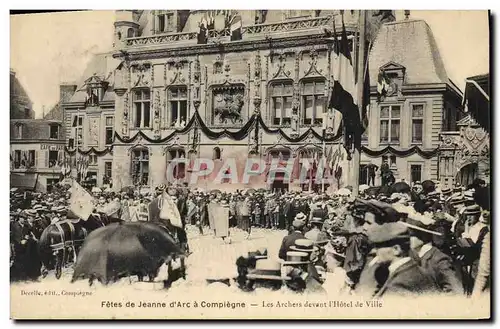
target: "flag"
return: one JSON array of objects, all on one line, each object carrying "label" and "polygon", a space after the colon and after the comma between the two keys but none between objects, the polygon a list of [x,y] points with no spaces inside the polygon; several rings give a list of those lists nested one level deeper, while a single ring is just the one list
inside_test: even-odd
[{"label": "flag", "polygon": [[197,36],[197,43],[200,44],[206,44],[207,42],[207,31],[208,23],[205,17],[203,17],[201,22],[199,24],[199,32]]},{"label": "flag", "polygon": [[362,104],[361,113],[361,134],[365,132],[368,127],[369,114],[370,102],[370,84],[369,67],[369,63],[368,54],[370,53],[371,43],[370,45],[365,53],[366,58],[365,61],[366,65],[364,67],[364,72],[363,76],[364,80]]},{"label": "flag", "polygon": [[383,101],[384,101],[385,98],[387,94],[387,92],[389,88],[390,81],[386,74],[383,70],[379,70],[379,72],[377,82],[377,100],[379,103]]},{"label": "flag", "polygon": [[230,39],[231,41],[240,40],[242,39],[242,25],[241,16],[239,15],[235,15],[237,16],[234,16],[231,22],[230,29],[231,37]]},{"label": "flag", "polygon": [[[336,66],[334,77],[334,83],[328,109],[335,109],[341,113],[346,135],[351,135],[355,133],[359,133],[361,125],[358,106],[355,99],[356,91],[356,82],[353,64],[350,50],[344,23],[342,19],[342,30],[340,44],[337,37],[335,39],[334,49],[337,55]],[[334,22],[334,34],[336,35],[335,24]]]},{"label": "flag", "polygon": [[69,210],[83,220],[87,220],[92,212],[94,208],[93,204],[94,200],[92,196],[79,184],[73,180],[71,190],[71,197],[69,201]]},{"label": "flag", "polygon": [[182,228],[182,223],[180,213],[177,206],[173,200],[170,195],[163,191],[162,198],[162,204],[159,217],[164,220],[169,220],[172,225],[179,228]]}]

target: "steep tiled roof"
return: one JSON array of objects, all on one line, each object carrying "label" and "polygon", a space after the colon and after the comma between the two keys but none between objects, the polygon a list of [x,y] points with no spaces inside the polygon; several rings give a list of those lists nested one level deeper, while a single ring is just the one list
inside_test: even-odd
[{"label": "steep tiled roof", "polygon": [[[10,120],[10,137],[12,141],[19,140],[46,140],[50,139],[50,124],[57,124],[61,125],[61,121],[57,120],[33,119],[18,119],[16,120]],[[15,126],[22,125],[22,135],[20,139],[17,135],[17,130]],[[65,140],[64,133],[64,129],[60,128],[59,131],[59,136],[58,140]]]},{"label": "steep tiled roof", "polygon": [[62,121],[64,117],[64,114],[63,109],[60,105],[60,102],[58,102],[43,118],[43,119],[50,120],[55,120]]},{"label": "steep tiled roof", "polygon": [[114,94],[112,96],[114,80],[114,71],[117,67],[120,61],[112,57],[112,54],[105,53],[103,54],[98,54],[93,57],[88,64],[77,85],[77,89],[69,101],[69,103],[80,102],[85,102],[87,95],[85,85],[85,81],[94,75],[94,74],[103,80],[109,83],[107,90],[104,96],[104,100],[114,100]]},{"label": "steep tiled roof", "polygon": [[379,68],[385,64],[392,61],[405,67],[406,69],[405,84],[422,84],[445,83],[449,84],[451,88],[459,90],[449,79],[444,66],[436,41],[430,28],[426,22],[422,20],[403,20],[401,21],[393,22],[382,25],[375,41],[370,56],[370,85],[376,85]]}]

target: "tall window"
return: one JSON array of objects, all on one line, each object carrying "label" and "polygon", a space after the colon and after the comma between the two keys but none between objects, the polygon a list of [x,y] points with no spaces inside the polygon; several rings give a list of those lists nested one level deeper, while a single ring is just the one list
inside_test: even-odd
[{"label": "tall window", "polygon": [[150,128],[150,117],[151,119],[150,110],[150,91],[147,89],[142,89],[140,90],[136,90],[134,94],[134,101],[135,113],[134,128]]},{"label": "tall window", "polygon": [[83,116],[79,116],[77,115],[73,117],[72,127],[72,131],[71,136],[68,141],[68,147],[70,148],[77,147],[83,145]]},{"label": "tall window", "polygon": [[146,149],[140,149],[138,150],[134,150],[132,154],[132,177],[134,185],[147,185],[149,178],[149,151]]},{"label": "tall window", "polygon": [[22,161],[21,155],[21,151],[19,150],[15,150],[14,153],[14,168],[16,169],[20,168],[21,164],[21,159]]},{"label": "tall window", "polygon": [[399,142],[400,132],[400,111],[401,107],[399,106],[382,106],[380,112],[380,143],[388,143]]},{"label": "tall window", "polygon": [[51,125],[50,126],[50,139],[58,139],[59,137],[59,126],[57,124],[53,124]]},{"label": "tall window", "polygon": [[411,179],[411,183],[418,181],[421,182],[422,180],[422,166],[421,164],[417,164],[415,165],[411,165],[410,168]]},{"label": "tall window", "polygon": [[27,163],[27,167],[30,168],[35,167],[35,160],[36,154],[35,150],[29,150],[28,153]]},{"label": "tall window", "polygon": [[113,142],[114,121],[114,117],[112,116],[106,116],[105,119],[105,144],[108,145],[112,144]]},{"label": "tall window", "polygon": [[414,104],[416,105],[412,105],[412,141],[413,143],[417,143],[422,142],[423,138],[423,130],[424,110],[424,106],[421,104]]},{"label": "tall window", "polygon": [[19,139],[23,138],[22,137],[23,128],[22,124],[16,124],[15,127],[15,137]]},{"label": "tall window", "polygon": [[169,122],[170,126],[174,126],[178,127],[187,122],[187,87],[173,87],[169,89],[168,96],[170,108],[169,107],[170,113],[170,120]]},{"label": "tall window", "polygon": [[[185,151],[182,149],[170,149],[168,153],[167,162],[167,166],[170,166],[170,163],[176,159],[181,159],[186,157]],[[172,174],[175,179],[181,179],[185,177],[185,163],[179,162],[177,162],[177,163],[173,169]]]},{"label": "tall window", "polygon": [[49,163],[48,161],[49,168],[51,168],[57,166],[58,163],[59,151],[50,150],[49,153]]},{"label": "tall window", "polygon": [[282,83],[276,83],[271,85],[271,96],[272,118],[272,123],[275,125],[291,125],[292,107],[293,87],[292,82],[284,82]]},{"label": "tall window", "polygon": [[174,15],[173,13],[162,13],[157,15],[157,31],[158,33],[169,32],[175,32]]},{"label": "tall window", "polygon": [[165,18],[166,18],[164,14],[161,14],[157,16],[158,20],[158,32],[162,33],[163,32],[165,31]]},{"label": "tall window", "polygon": [[325,85],[324,81],[310,81],[302,84],[302,89],[301,93],[302,97],[303,119],[303,123],[307,125],[322,125],[323,115],[325,111],[325,106],[324,91]]},{"label": "tall window", "polygon": [[105,162],[104,165],[104,169],[103,184],[109,184],[111,188],[112,186],[112,162]]}]

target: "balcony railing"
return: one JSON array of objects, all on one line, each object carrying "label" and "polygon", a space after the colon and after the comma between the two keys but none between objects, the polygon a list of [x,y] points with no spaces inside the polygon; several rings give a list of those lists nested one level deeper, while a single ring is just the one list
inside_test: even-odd
[{"label": "balcony railing", "polygon": [[[330,15],[329,16],[310,18],[299,19],[283,21],[275,23],[261,24],[251,25],[242,27],[242,35],[244,40],[246,36],[257,34],[265,34],[289,31],[313,29],[323,27],[332,27],[334,16]],[[159,34],[151,36],[135,37],[126,39],[126,46],[138,46],[162,44],[183,41],[196,40],[198,33],[196,32],[184,32],[178,33]],[[208,38],[214,38],[225,37],[231,35],[230,30],[227,28],[219,31],[213,30],[208,31]]]}]

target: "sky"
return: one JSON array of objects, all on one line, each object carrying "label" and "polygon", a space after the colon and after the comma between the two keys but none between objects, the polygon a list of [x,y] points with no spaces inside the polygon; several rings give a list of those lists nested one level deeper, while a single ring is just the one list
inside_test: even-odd
[{"label": "sky", "polygon": [[[113,43],[113,25],[115,17],[114,11],[102,11],[23,15],[11,16],[11,67],[32,100],[37,117],[41,117],[44,110],[48,112],[59,100],[59,85],[63,82],[78,82],[93,54],[110,51]],[[449,76],[462,91],[467,77],[489,72],[489,28],[487,11],[425,11],[411,10],[411,18],[425,20],[431,28]],[[396,20],[404,19],[403,11],[396,11]]]}]

